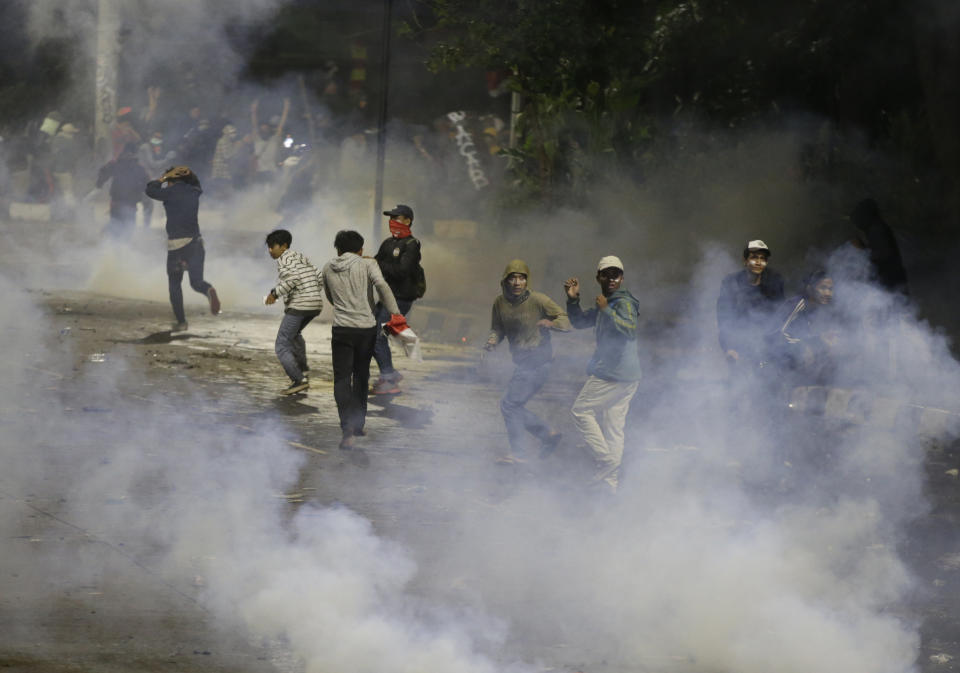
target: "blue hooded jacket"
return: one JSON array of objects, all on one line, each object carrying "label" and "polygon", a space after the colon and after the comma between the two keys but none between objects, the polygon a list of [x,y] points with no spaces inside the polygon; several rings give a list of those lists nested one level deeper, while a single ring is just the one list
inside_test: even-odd
[{"label": "blue hooded jacket", "polygon": [[627,382],[638,381],[641,377],[641,369],[637,344],[638,315],[639,301],[629,291],[620,289],[607,296],[608,306],[603,309],[593,308],[584,312],[580,306],[579,298],[567,300],[567,312],[573,326],[577,328],[595,327],[597,348],[587,367],[587,373],[605,380]]}]

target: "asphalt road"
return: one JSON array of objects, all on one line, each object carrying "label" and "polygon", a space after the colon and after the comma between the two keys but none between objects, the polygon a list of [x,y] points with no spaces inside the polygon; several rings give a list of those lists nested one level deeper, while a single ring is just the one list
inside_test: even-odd
[{"label": "asphalt road", "polygon": [[[702,664],[686,647],[670,645],[647,656],[610,657],[602,637],[583,637],[570,619],[521,610],[523,587],[511,586],[509,563],[528,558],[494,538],[475,544],[464,536],[482,535],[481,521],[514,521],[521,532],[537,526],[530,488],[558,510],[547,539],[558,545],[546,557],[564,559],[564,530],[589,530],[591,517],[605,517],[623,505],[583,494],[590,469],[566,412],[581,383],[592,337],[588,331],[570,336],[558,356],[556,374],[531,406],[565,434],[555,456],[504,469],[493,460],[506,444],[497,402],[510,366],[503,352],[481,364],[476,348],[459,345],[425,343],[423,363],[397,360],[405,376],[402,396],[371,400],[367,432],[356,451],[341,452],[332,392],[327,323],[316,323],[307,330],[312,386],[308,394],[287,398],[277,395],[286,382],[271,350],[278,317],[266,311],[226,309],[220,317],[207,316],[195,299],[189,305],[190,331],[170,335],[166,303],[66,289],[42,289],[42,275],[33,267],[24,300],[8,309],[23,312],[3,323],[8,356],[0,423],[6,446],[0,481],[0,670],[36,673],[139,671],[238,672],[411,669],[384,659],[369,667],[348,657],[313,660],[308,641],[265,627],[260,634],[229,614],[252,610],[241,598],[257,589],[248,579],[236,595],[226,591],[233,568],[247,568],[228,543],[172,544],[167,529],[211,511],[229,513],[237,493],[229,482],[233,466],[206,472],[212,457],[274,444],[280,465],[265,460],[261,471],[279,470],[280,477],[247,475],[235,508],[274,511],[266,526],[292,538],[304,537],[302,518],[345,507],[369,524],[371,537],[398,545],[415,567],[396,596],[457,607],[439,615],[426,608],[395,608],[413,623],[460,622],[476,641],[480,659],[495,668],[520,659],[532,670],[633,671],[719,670],[715,664]],[[896,552],[914,575],[911,590],[880,607],[919,634],[915,666],[925,673],[958,670],[960,655],[960,486],[955,444],[927,444],[924,466],[927,509],[910,519],[898,534]],[[666,464],[695,472],[704,452],[679,441],[672,446],[639,444],[628,464],[659,469]],[[644,384],[630,417],[637,428],[659,397],[656,377]],[[469,573],[470,561],[449,551],[508,559],[480,582]],[[505,633],[490,634],[497,626],[464,615],[476,610],[507,614]],[[4,254],[5,272],[22,271],[27,260],[9,247]],[[376,544],[370,555],[390,560],[373,575],[404,564]],[[726,465],[716,479],[737,481],[742,465]],[[223,538],[245,537],[243,519],[231,522]],[[294,547],[277,571],[294,573]],[[463,670],[483,670],[472,656],[462,655]],[[629,471],[622,495],[631,503]],[[414,655],[397,643],[397,657]],[[135,485],[116,480],[136,474]]]}]

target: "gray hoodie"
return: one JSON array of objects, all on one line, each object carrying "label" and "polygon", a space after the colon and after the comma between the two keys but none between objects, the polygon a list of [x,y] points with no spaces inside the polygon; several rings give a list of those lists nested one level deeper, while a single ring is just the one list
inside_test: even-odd
[{"label": "gray hoodie", "polygon": [[401,313],[395,299],[381,272],[378,264],[375,259],[362,257],[354,253],[344,253],[327,263],[323,269],[323,289],[334,310],[334,326],[361,328],[375,327],[376,321],[374,314],[376,303],[374,287],[383,304],[392,315]]}]

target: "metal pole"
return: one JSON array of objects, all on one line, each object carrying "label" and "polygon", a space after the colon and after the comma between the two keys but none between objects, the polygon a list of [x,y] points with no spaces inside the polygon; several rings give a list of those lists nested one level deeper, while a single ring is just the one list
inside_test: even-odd
[{"label": "metal pole", "polygon": [[378,119],[376,176],[375,185],[373,223],[373,230],[374,245],[378,245],[381,237],[382,207],[386,144],[386,133],[389,90],[389,76],[392,0],[384,0],[382,35],[381,40],[382,44],[381,71],[380,75],[381,83],[381,96]]},{"label": "metal pole", "polygon": [[119,49],[119,32],[120,22],[116,0],[99,0],[97,19],[97,40],[95,110],[94,127],[95,149],[97,161],[103,161],[111,157],[110,136],[110,128],[114,121],[117,108],[116,101],[117,72]]}]

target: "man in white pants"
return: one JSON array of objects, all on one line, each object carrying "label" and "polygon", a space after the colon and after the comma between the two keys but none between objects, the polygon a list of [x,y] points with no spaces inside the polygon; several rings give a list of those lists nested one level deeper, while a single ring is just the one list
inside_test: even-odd
[{"label": "man in white pants", "polygon": [[617,491],[624,444],[624,427],[630,402],[637,390],[641,372],[637,343],[638,310],[639,302],[629,291],[621,289],[624,273],[622,261],[617,256],[605,256],[599,262],[596,278],[602,293],[596,297],[596,306],[586,311],[581,310],[579,279],[573,276],[563,283],[567,294],[567,312],[572,325],[577,328],[595,327],[597,348],[587,367],[588,377],[571,410],[575,421],[597,464],[597,470],[590,482],[605,485],[612,493]]}]

